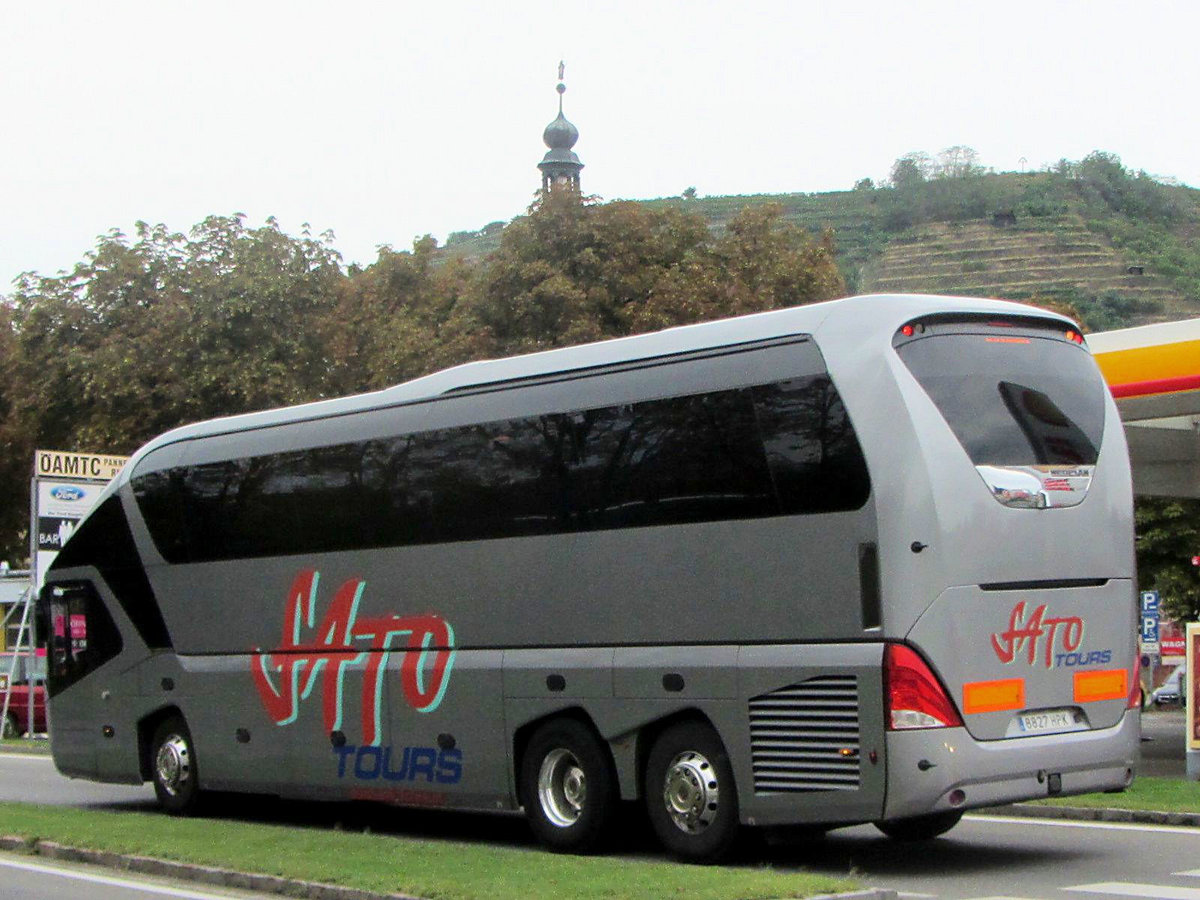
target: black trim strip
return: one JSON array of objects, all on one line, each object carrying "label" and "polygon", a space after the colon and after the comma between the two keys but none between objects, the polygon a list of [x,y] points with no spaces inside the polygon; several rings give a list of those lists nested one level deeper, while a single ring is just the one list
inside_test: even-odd
[{"label": "black trim strip", "polygon": [[1040,580],[988,583],[978,585],[983,591],[1015,591],[1057,589],[1092,588],[1101,587],[1107,584],[1110,579],[1106,578],[1086,578],[1080,579]]},{"label": "black trim strip", "polygon": [[796,334],[697,350],[692,350],[614,363],[605,363],[589,366],[517,377],[489,382],[481,382],[448,389],[438,396],[445,397],[487,393],[522,387],[585,379],[600,376],[733,355],[812,341],[809,334]]}]

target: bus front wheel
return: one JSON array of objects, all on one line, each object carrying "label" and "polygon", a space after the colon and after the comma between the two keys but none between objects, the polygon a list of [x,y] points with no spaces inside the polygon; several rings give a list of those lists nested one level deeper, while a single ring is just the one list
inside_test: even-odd
[{"label": "bus front wheel", "polygon": [[156,796],[161,806],[168,812],[175,815],[189,815],[196,810],[200,794],[194,744],[187,725],[181,717],[172,717],[161,723],[155,731],[151,745],[151,768]]},{"label": "bus front wheel", "polygon": [[606,749],[590,728],[575,719],[560,719],[545,724],[534,733],[523,757],[521,771],[521,796],[531,828],[539,840],[550,849],[563,852],[586,853],[595,850],[603,840],[617,808],[617,797],[615,779]]},{"label": "bus front wheel", "polygon": [[951,810],[942,812],[907,818],[876,822],[876,827],[887,836],[895,840],[907,842],[931,840],[945,833],[958,824],[964,813],[960,810]]},{"label": "bus front wheel", "polygon": [[649,819],[662,845],[679,858],[693,862],[716,862],[732,850],[739,826],[737,794],[730,762],[720,738],[709,725],[698,722],[683,722],[665,730],[652,745],[645,771],[644,794]]}]

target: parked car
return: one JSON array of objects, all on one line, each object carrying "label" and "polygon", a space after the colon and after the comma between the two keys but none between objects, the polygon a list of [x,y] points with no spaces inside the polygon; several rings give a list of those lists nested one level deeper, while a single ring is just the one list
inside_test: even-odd
[{"label": "parked car", "polygon": [[[0,709],[7,693],[8,697],[8,710],[3,723],[2,733],[4,738],[18,737],[29,732],[29,686],[25,684],[15,684],[6,691],[0,686]],[[44,685],[38,684],[34,686],[33,733],[43,733],[47,731],[45,696]]]},{"label": "parked car", "polygon": [[1186,671],[1183,665],[1173,670],[1168,676],[1165,682],[1151,693],[1151,702],[1157,707],[1176,705],[1183,705],[1186,701]]}]

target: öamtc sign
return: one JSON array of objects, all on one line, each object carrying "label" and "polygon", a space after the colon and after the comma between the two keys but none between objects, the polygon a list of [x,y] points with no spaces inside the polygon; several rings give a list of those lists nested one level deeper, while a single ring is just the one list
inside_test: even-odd
[{"label": "\u00f6amtc sign", "polygon": [[91,481],[108,482],[115,477],[128,460],[126,456],[69,452],[49,450],[36,450],[35,455],[35,477],[49,479],[85,480]]}]

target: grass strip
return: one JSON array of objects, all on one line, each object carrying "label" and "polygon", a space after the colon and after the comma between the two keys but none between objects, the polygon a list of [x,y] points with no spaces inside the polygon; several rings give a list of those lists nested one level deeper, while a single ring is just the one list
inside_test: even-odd
[{"label": "grass strip", "polygon": [[1033,805],[1123,809],[1128,810],[1194,813],[1200,813],[1200,783],[1183,779],[1145,776],[1137,778],[1126,791],[1116,794],[1101,793],[1026,801]]},{"label": "grass strip", "polygon": [[30,740],[23,738],[15,738],[13,739],[0,739],[0,751],[4,752],[21,753],[40,755],[49,755],[51,751],[49,740],[39,739]]},{"label": "grass strip", "polygon": [[179,819],[160,814],[47,807],[18,803],[0,803],[0,831],[30,840],[44,839],[82,848],[137,855],[345,886],[382,893],[395,892],[436,900],[560,900],[564,898],[687,898],[693,900],[767,900],[771,898],[800,898],[857,889],[857,882],[805,873],[781,872],[760,866],[691,866],[656,860],[558,855],[539,850],[435,839],[419,839],[301,827],[256,824],[216,819]]}]

